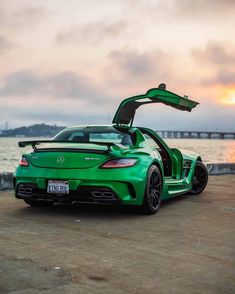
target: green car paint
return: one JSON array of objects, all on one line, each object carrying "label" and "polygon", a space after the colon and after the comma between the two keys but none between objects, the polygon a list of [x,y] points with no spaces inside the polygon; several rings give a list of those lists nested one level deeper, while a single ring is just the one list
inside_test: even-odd
[{"label": "green car paint", "polygon": [[[112,126],[85,126],[66,128],[51,140],[18,142],[20,147],[31,145],[34,151],[23,154],[20,164],[17,168],[14,175],[15,196],[34,206],[43,206],[57,202],[92,202],[106,204],[122,204],[140,206],[149,214],[153,214],[158,210],[161,200],[167,199],[190,192],[197,194],[202,192],[206,185],[208,175],[199,155],[192,152],[169,148],[165,142],[157,133],[150,129],[141,127],[132,127],[134,117],[136,109],[143,104],[150,103],[163,103],[181,110],[191,111],[198,103],[160,88],[148,90],[146,94],[125,99],[120,105],[115,115]],[[158,186],[158,189],[154,189],[154,185]],[[68,190],[58,190],[63,188]],[[51,192],[50,188],[55,189]]]},{"label": "green car paint", "polygon": [[190,111],[200,103],[194,101],[187,98],[187,96],[182,97],[178,95],[164,89],[166,85],[162,84],[159,86],[163,85],[163,89],[161,88],[154,88],[147,91],[146,94],[134,96],[126,99],[122,101],[114,117],[113,122],[115,124],[132,124],[135,115],[136,109],[145,104],[154,103],[162,103],[169,106],[173,107],[179,110]]}]

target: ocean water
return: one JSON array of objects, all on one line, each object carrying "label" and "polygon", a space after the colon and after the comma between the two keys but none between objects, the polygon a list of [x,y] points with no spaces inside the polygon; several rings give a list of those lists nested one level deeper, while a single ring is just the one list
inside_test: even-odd
[{"label": "ocean water", "polygon": [[[203,139],[165,139],[169,147],[183,149],[193,151],[200,154],[202,158],[205,163],[212,162],[212,163],[231,162],[235,162],[235,140]],[[19,148],[17,143],[20,141],[27,140],[27,138],[0,138],[0,172],[10,172],[14,171],[18,163],[20,157],[22,153],[31,149],[30,147],[24,148]],[[36,138],[30,138],[31,140]],[[40,138],[41,140],[44,138]]]}]

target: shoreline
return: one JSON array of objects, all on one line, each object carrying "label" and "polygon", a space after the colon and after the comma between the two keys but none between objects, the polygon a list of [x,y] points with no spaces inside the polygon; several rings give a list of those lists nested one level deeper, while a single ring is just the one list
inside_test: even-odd
[{"label": "shoreline", "polygon": [[[218,175],[235,174],[235,163],[207,163],[206,165],[209,175]],[[0,191],[12,190],[13,188],[13,172],[4,172],[0,173]]]}]

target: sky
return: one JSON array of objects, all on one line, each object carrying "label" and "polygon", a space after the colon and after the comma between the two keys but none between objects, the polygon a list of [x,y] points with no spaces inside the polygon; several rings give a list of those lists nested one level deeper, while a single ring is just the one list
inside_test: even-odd
[{"label": "sky", "polygon": [[88,0],[84,1],[76,0],[0,0],[0,128],[4,128],[5,122],[8,122],[10,128],[37,123],[55,124],[65,126],[84,124],[110,124],[120,102],[127,97],[145,93],[149,88],[157,87],[161,83],[165,83],[168,90],[188,97],[201,103],[191,112],[179,111],[168,106],[155,104],[144,106],[137,111],[134,125],[146,126],[158,130],[172,130],[235,131],[235,7],[235,0],[130,0]]}]

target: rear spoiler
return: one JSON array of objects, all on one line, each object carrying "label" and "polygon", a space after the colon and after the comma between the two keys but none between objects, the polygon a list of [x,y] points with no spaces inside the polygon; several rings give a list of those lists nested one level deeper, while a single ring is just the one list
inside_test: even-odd
[{"label": "rear spoiler", "polygon": [[52,144],[56,143],[77,144],[91,144],[105,146],[107,147],[107,152],[110,152],[112,146],[115,146],[121,149],[126,149],[127,147],[121,144],[109,142],[81,142],[83,143],[71,141],[57,140],[34,140],[32,141],[24,141],[18,142],[18,146],[21,147],[32,146],[32,147],[35,151],[39,150],[35,147],[38,145],[48,143],[52,143]]}]

